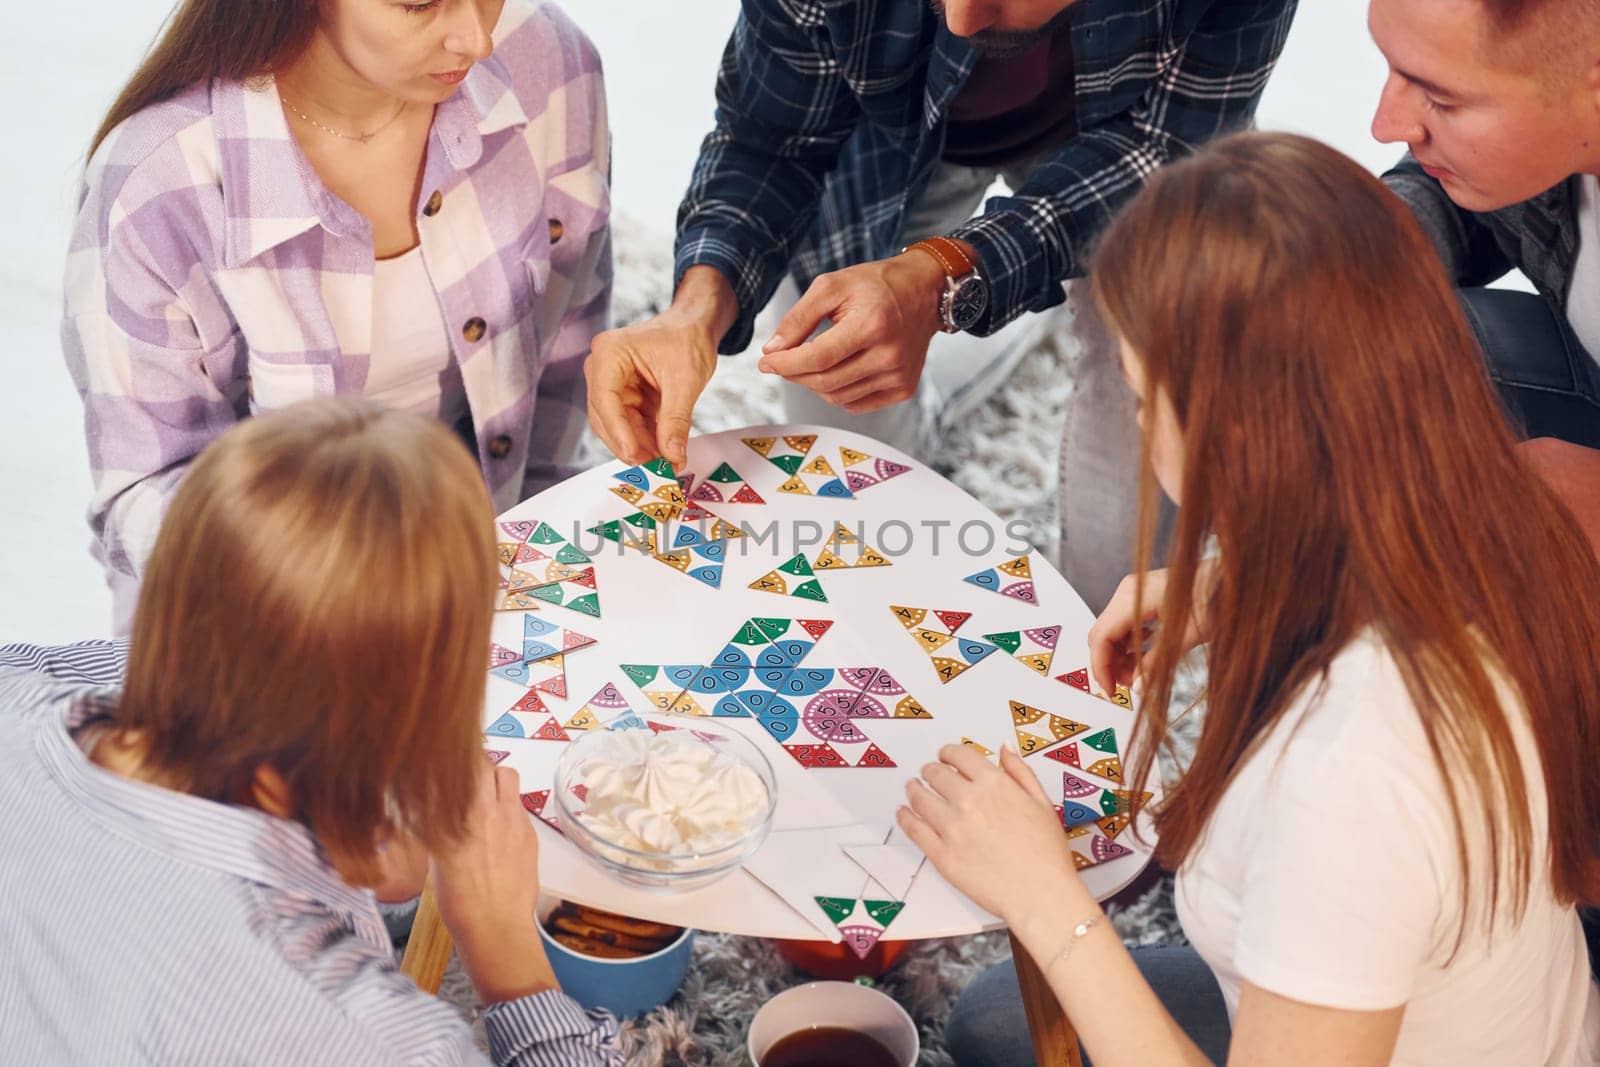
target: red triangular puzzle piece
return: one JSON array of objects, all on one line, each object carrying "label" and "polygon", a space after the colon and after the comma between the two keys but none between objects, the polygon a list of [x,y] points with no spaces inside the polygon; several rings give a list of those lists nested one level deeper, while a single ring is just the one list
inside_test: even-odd
[{"label": "red triangular puzzle piece", "polygon": [[1057,680],[1087,693],[1091,691],[1088,675],[1086,668],[1081,668],[1056,677]]},{"label": "red triangular puzzle piece", "polygon": [[935,610],[935,614],[952,635],[971,617],[971,612],[962,612]]},{"label": "red triangular puzzle piece", "polygon": [[555,718],[551,717],[545,721],[533,735],[535,739],[558,741],[570,741],[570,737],[558,723]]},{"label": "red triangular puzzle piece", "polygon": [[828,620],[816,620],[798,619],[797,621],[813,639],[820,640],[830,629],[832,622]]}]

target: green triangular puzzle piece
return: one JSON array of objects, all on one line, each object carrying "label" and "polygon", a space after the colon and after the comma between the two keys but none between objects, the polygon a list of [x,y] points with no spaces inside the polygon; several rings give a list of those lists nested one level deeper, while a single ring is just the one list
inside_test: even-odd
[{"label": "green triangular puzzle piece", "polygon": [[779,566],[778,570],[793,575],[807,577],[812,576],[813,572],[809,563],[802,554],[797,554]]},{"label": "green triangular puzzle piece", "polygon": [[771,462],[790,476],[795,476],[806,458],[801,455],[786,455],[777,457],[769,457]]},{"label": "green triangular puzzle piece", "polygon": [[569,565],[592,562],[591,558],[567,542],[558,551],[555,557],[557,562]]},{"label": "green triangular puzzle piece", "polygon": [[708,477],[708,480],[720,483],[733,483],[743,481],[742,477],[726,462],[722,462]]},{"label": "green triangular puzzle piece", "polygon": [[1113,728],[1107,728],[1082,739],[1083,744],[1102,752],[1113,754],[1117,754],[1117,747]]},{"label": "green triangular puzzle piece", "polygon": [[613,541],[620,541],[621,535],[621,520],[610,520],[588,528],[586,532],[598,534],[606,539]]},{"label": "green triangular puzzle piece", "polygon": [[568,608],[596,618],[600,618],[600,607],[597,593],[590,593],[576,598],[564,605]]},{"label": "green triangular puzzle piece", "polygon": [[1103,789],[1100,799],[1100,808],[1106,816],[1114,816],[1121,812],[1121,801],[1113,791]]},{"label": "green triangular puzzle piece", "polygon": [[546,523],[541,521],[529,539],[529,543],[545,545],[563,543],[565,539]]},{"label": "green triangular puzzle piece", "polygon": [[655,665],[627,664],[621,664],[620,668],[627,677],[638,687],[642,690],[644,686],[656,677],[659,671],[659,667]]},{"label": "green triangular puzzle piece", "polygon": [[816,896],[815,899],[818,904],[835,924],[842,922],[850,916],[855,908],[856,902],[855,898],[846,898],[822,896]]},{"label": "green triangular puzzle piece", "polygon": [[551,583],[534,587],[528,591],[535,598],[548,603],[559,605],[563,604],[564,596],[560,583]]},{"label": "green triangular puzzle piece", "polygon": [[676,473],[670,462],[663,457],[658,457],[642,465],[644,469],[648,470],[667,480],[676,481]]},{"label": "green triangular puzzle piece", "polygon": [[869,916],[886,928],[894,920],[904,907],[904,902],[889,900],[863,900],[863,904]]},{"label": "green triangular puzzle piece", "polygon": [[984,638],[1013,655],[1017,652],[1021,644],[1021,632],[1016,630],[1008,632],[985,634]]},{"label": "green triangular puzzle piece", "polygon": [[770,643],[771,639],[765,631],[757,625],[758,620],[751,619],[744,624],[734,638],[734,643],[753,646],[764,645]]},{"label": "green triangular puzzle piece", "polygon": [[624,517],[622,521],[641,529],[648,530],[656,529],[657,521],[642,512],[636,512]]},{"label": "green triangular puzzle piece", "polygon": [[801,583],[791,592],[791,596],[822,602],[827,602],[827,598],[819,582],[813,578]]},{"label": "green triangular puzzle piece", "polygon": [[776,640],[787,632],[791,620],[778,618],[757,617],[750,620],[767,636],[768,641]]}]

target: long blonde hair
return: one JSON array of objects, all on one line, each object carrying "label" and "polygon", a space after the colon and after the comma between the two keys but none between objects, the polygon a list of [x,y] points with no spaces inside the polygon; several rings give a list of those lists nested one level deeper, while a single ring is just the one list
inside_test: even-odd
[{"label": "long blonde hair", "polygon": [[221,801],[241,801],[258,766],[271,765],[291,788],[296,816],[355,870],[368,870],[380,838],[401,829],[432,846],[460,835],[483,761],[480,717],[497,570],[491,505],[479,471],[462,445],[437,421],[348,400],[320,400],[248,420],[229,430],[194,461],[172,501],[143,578],[131,639],[128,675],[116,726],[140,734],[147,766],[186,791]]}]

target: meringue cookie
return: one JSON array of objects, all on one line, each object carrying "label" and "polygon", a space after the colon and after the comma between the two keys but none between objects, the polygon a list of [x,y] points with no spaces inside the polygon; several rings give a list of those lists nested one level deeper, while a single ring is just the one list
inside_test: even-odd
[{"label": "meringue cookie", "polygon": [[636,852],[673,856],[705,855],[738,843],[766,817],[771,803],[766,784],[750,767],[683,731],[616,730],[584,760],[581,773],[586,805],[577,818],[597,837],[613,845]]}]

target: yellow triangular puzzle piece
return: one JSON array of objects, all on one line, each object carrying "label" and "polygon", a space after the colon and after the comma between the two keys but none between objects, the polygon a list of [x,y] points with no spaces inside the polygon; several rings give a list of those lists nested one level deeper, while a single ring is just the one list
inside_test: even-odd
[{"label": "yellow triangular puzzle piece", "polygon": [[932,662],[942,683],[947,683],[958,677],[968,669],[970,665],[965,662],[944,657],[932,656]]},{"label": "yellow triangular puzzle piece", "polygon": [[842,523],[837,522],[830,540],[830,544],[838,545],[858,543],[861,539]]},{"label": "yellow triangular puzzle piece", "polygon": [[655,553],[652,558],[682,572],[687,572],[691,560],[689,551],[681,551],[679,552]]},{"label": "yellow triangular puzzle piece", "polygon": [[846,466],[852,466],[871,459],[869,455],[844,446],[840,446],[840,455],[842,463]]},{"label": "yellow triangular puzzle piece", "polygon": [[800,473],[823,476],[835,476],[835,472],[824,456],[820,454],[807,464],[800,468]]},{"label": "yellow triangular puzzle piece", "polygon": [[849,568],[850,564],[833,552],[830,548],[824,547],[812,564],[813,570],[827,570]]},{"label": "yellow triangular puzzle piece", "polygon": [[1015,700],[1009,702],[1011,714],[1015,725],[1030,724],[1036,722],[1046,715],[1045,711]]},{"label": "yellow triangular puzzle piece", "polygon": [[817,439],[816,435],[787,435],[782,439],[789,447],[802,454],[808,454]]},{"label": "yellow triangular puzzle piece", "polygon": [[1088,729],[1086,725],[1078,723],[1070,719],[1051,714],[1049,724],[1053,737],[1058,741],[1065,740]]},{"label": "yellow triangular puzzle piece", "polygon": [[564,724],[564,729],[579,730],[586,730],[591,729],[598,725],[598,720],[587,705]]},{"label": "yellow triangular puzzle piece", "polygon": [[514,563],[517,556],[523,546],[518,543],[498,543],[497,548],[497,553],[499,560],[502,565],[510,566]]},{"label": "yellow triangular puzzle piece", "polygon": [[961,739],[961,743],[976,750],[986,757],[993,755],[992,751],[970,738],[963,736]]},{"label": "yellow triangular puzzle piece", "polygon": [[776,441],[774,437],[756,437],[741,439],[743,443],[764,457],[769,456]]},{"label": "yellow triangular puzzle piece", "polygon": [[874,567],[891,565],[891,561],[869,545],[863,545],[861,553],[854,566],[859,567]]},{"label": "yellow triangular puzzle piece", "polygon": [[658,522],[669,522],[681,515],[685,509],[683,505],[672,504],[662,501],[647,501],[638,505],[639,510]]},{"label": "yellow triangular puzzle piece", "polygon": [[913,697],[908,695],[898,703],[893,714],[893,718],[932,718],[931,713]]},{"label": "yellow triangular puzzle piece", "polygon": [[922,648],[930,654],[954,639],[953,635],[924,628],[918,628],[913,633]]},{"label": "yellow triangular puzzle piece", "polygon": [[810,490],[798,476],[792,476],[778,487],[778,492],[800,495],[813,495]]},{"label": "yellow triangular puzzle piece", "polygon": [[1050,745],[1048,741],[1031,733],[1018,729],[1015,731],[1019,752],[1023,755],[1028,755]]},{"label": "yellow triangular puzzle piece", "polygon": [[611,491],[631,504],[637,504],[644,498],[644,491],[635,486],[624,485],[612,487]]},{"label": "yellow triangular puzzle piece", "polygon": [[772,570],[749,584],[749,588],[761,591],[779,594],[787,594],[787,585],[783,576],[776,570]]},{"label": "yellow triangular puzzle piece", "polygon": [[513,593],[520,592],[548,582],[542,581],[532,574],[524,570],[513,568],[507,580],[507,593]]},{"label": "yellow triangular puzzle piece", "polygon": [[1119,757],[1108,757],[1098,761],[1083,770],[1115,782],[1122,782],[1122,768]]},{"label": "yellow triangular puzzle piece", "polygon": [[1024,578],[1031,578],[1031,570],[1028,556],[1021,556],[1001,564],[997,568],[1000,572],[1013,577]]},{"label": "yellow triangular puzzle piece", "polygon": [[904,627],[909,630],[920,624],[926,616],[926,609],[908,607],[896,605],[891,605],[891,610]]},{"label": "yellow triangular puzzle piece", "polygon": [[1020,654],[1015,657],[1018,662],[1042,675],[1047,675],[1052,661],[1052,653],[1030,653],[1028,654]]}]

